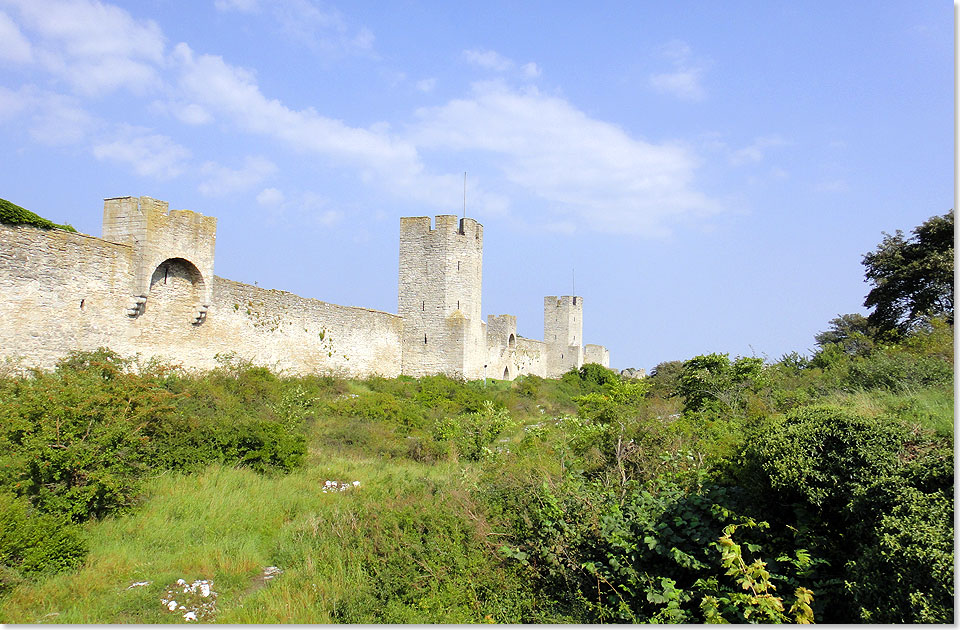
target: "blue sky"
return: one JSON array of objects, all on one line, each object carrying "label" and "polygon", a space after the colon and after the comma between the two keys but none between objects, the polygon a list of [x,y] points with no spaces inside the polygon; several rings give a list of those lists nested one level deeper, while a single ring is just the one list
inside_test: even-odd
[{"label": "blue sky", "polygon": [[520,335],[542,338],[542,296],[576,292],[584,297],[584,338],[609,347],[612,367],[645,367],[713,351],[778,359],[786,351],[808,352],[815,334],[839,313],[863,312],[862,254],[875,247],[885,231],[906,230],[953,207],[953,11],[945,2],[481,2],[246,0],[101,2],[93,0],[0,0],[0,197],[99,236],[103,197],[144,194],[218,218],[217,275],[336,303],[396,311],[399,217],[463,212],[463,173],[467,172],[467,213],[485,225],[483,314],[516,314]]}]

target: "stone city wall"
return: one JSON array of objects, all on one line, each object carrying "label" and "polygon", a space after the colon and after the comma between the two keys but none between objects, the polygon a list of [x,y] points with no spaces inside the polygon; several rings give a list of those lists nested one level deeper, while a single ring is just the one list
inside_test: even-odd
[{"label": "stone city wall", "polygon": [[400,374],[402,321],[398,315],[361,308],[335,305],[281,291],[263,289],[217,277],[206,279],[213,297],[205,320],[196,324],[195,309],[205,290],[195,266],[185,260],[173,259],[161,264],[152,274],[148,297],[138,318],[125,315],[130,296],[137,291],[138,271],[132,246],[59,230],[46,231],[31,227],[0,225],[0,346],[1,355],[21,357],[26,364],[48,369],[71,351],[108,347],[125,356],[155,357],[192,368],[208,369],[216,366],[216,354],[231,355],[291,373],[331,373],[353,376],[376,374],[391,377]]}]

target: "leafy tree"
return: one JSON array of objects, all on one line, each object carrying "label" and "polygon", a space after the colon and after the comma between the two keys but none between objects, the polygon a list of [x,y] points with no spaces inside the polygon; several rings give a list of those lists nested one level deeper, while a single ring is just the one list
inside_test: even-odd
[{"label": "leafy tree", "polygon": [[676,390],[679,378],[683,368],[683,361],[675,360],[662,362],[655,366],[647,380],[650,384],[651,388],[651,392],[656,393],[664,397],[668,397],[674,395]]},{"label": "leafy tree", "polygon": [[874,338],[877,332],[865,316],[855,313],[837,316],[829,322],[830,326],[828,330],[818,333],[814,338],[819,348],[825,348],[830,344],[838,344],[846,354],[858,356],[869,354],[874,346]]},{"label": "leafy tree", "polygon": [[866,268],[866,281],[873,285],[864,302],[865,307],[874,309],[867,320],[882,332],[890,332],[902,335],[915,329],[933,316],[943,316],[952,324],[954,304],[953,276],[954,264],[954,214],[952,208],[947,214],[930,218],[912,231],[913,236],[907,239],[899,229],[892,235],[884,233],[884,239],[875,250],[864,255],[862,263]]},{"label": "leafy tree", "polygon": [[759,386],[762,376],[763,360],[756,357],[739,357],[731,362],[727,354],[714,353],[707,355],[699,355],[685,362],[678,381],[677,393],[684,398],[687,410],[696,411],[704,409],[713,401],[720,404],[726,409],[736,413],[743,410],[744,402],[744,393]]}]

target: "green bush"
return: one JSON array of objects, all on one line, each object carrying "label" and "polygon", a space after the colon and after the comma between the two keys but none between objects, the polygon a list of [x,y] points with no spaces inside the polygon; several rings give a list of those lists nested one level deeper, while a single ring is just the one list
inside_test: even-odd
[{"label": "green bush", "polygon": [[892,391],[901,391],[934,385],[947,385],[953,383],[953,368],[951,364],[937,357],[918,355],[900,351],[884,351],[873,354],[869,357],[851,362],[847,379],[851,386],[866,389],[884,389]]},{"label": "green bush", "polygon": [[16,584],[22,576],[29,576],[46,573],[54,573],[75,568],[81,563],[86,551],[86,544],[79,527],[58,516],[47,514],[37,514],[26,499],[18,497],[6,491],[0,491],[0,594]]},{"label": "green bush", "polygon": [[836,406],[821,405],[793,410],[784,421],[770,425],[748,439],[739,476],[751,493],[750,510],[796,532],[798,541],[825,561],[811,581],[819,603],[814,607],[822,621],[845,623],[864,621],[910,623],[952,620],[953,512],[952,446],[918,427],[911,429],[896,419],[884,416],[866,417]]}]

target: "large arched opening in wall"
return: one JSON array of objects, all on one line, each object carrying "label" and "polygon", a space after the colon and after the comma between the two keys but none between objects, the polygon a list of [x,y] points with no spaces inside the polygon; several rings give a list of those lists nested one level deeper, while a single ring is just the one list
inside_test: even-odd
[{"label": "large arched opening in wall", "polygon": [[154,330],[160,333],[168,333],[191,330],[197,319],[197,310],[203,298],[204,292],[204,281],[198,268],[188,260],[181,258],[171,258],[164,261],[156,268],[151,276],[149,292],[141,320],[144,327],[148,330]]},{"label": "large arched opening in wall", "polygon": [[515,350],[516,348],[516,338],[515,336],[512,332],[509,336],[508,341],[508,349],[511,350]]}]

